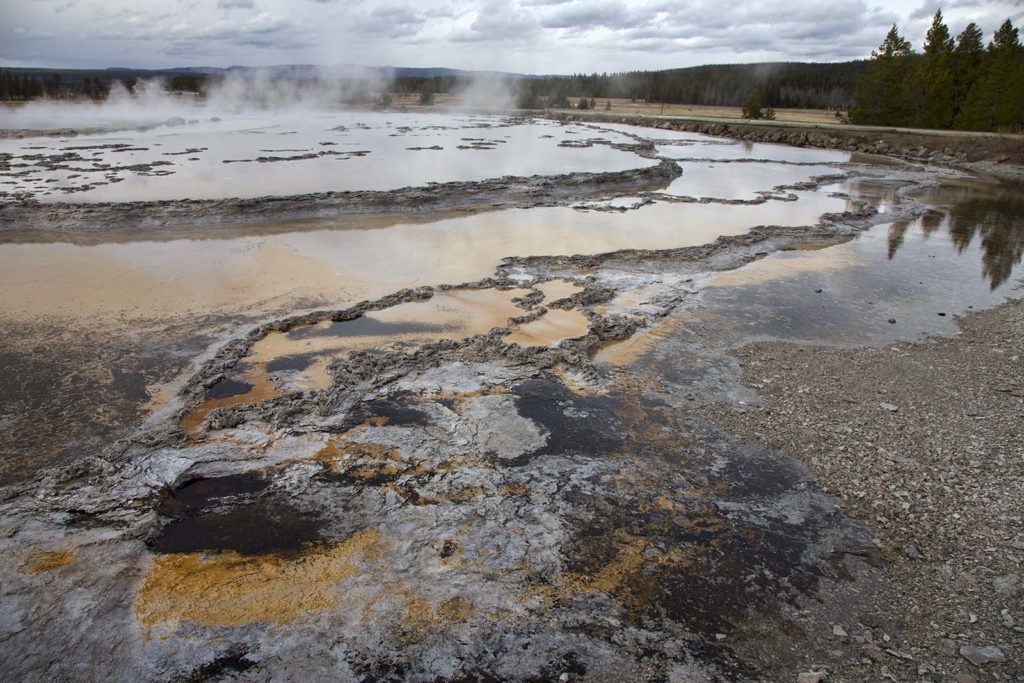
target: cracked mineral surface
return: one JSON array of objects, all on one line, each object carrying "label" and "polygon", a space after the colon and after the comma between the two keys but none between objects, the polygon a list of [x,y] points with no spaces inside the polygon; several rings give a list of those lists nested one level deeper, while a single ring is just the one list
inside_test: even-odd
[{"label": "cracked mineral surface", "polygon": [[[250,189],[278,181],[292,164],[340,162],[324,132],[353,137],[346,165],[384,156],[400,167],[410,155],[432,169],[441,155],[474,155],[469,171],[419,178],[459,183],[407,188],[404,176],[367,177],[374,193],[333,175],[306,197],[223,197],[196,202],[175,176],[148,177],[140,195],[84,190],[73,202],[12,194],[0,212],[4,287],[0,299],[6,382],[1,394],[0,673],[9,680],[726,680],[795,680],[799,672],[828,670],[855,681],[866,636],[853,626],[894,591],[876,518],[854,514],[816,479],[817,455],[759,435],[733,415],[761,409],[778,376],[761,377],[739,363],[749,342],[793,342],[833,347],[878,347],[956,333],[956,316],[1019,296],[1024,230],[1019,195],[956,171],[894,160],[617,125],[590,126],[480,118],[348,114],[341,130],[323,120],[280,145],[267,141],[275,127],[254,127],[251,149],[226,166],[251,168]],[[132,155],[151,144],[143,133],[113,144],[103,134],[81,135],[59,155],[3,163],[36,163],[38,174],[67,172],[71,154]],[[524,135],[546,149],[542,162],[569,173],[521,178],[476,177],[487,158],[519,163],[523,142]],[[219,153],[206,128],[184,128],[169,158]],[[988,643],[1007,656],[984,666],[1013,677],[1019,635]],[[947,662],[920,675],[961,673]],[[391,216],[382,207],[422,214],[416,219]],[[301,137],[320,143],[311,158]],[[376,146],[361,141],[377,125]],[[317,203],[315,221],[299,205]]]}]

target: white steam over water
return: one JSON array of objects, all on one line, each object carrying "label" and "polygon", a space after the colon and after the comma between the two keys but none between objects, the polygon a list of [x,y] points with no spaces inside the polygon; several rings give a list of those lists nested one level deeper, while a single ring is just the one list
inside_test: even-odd
[{"label": "white steam over water", "polygon": [[[283,77],[279,71],[248,69],[210,78],[203,95],[167,92],[165,81],[158,79],[140,80],[129,90],[120,82],[114,82],[105,101],[95,103],[37,100],[15,107],[0,108],[0,129],[38,130],[60,128],[130,128],[156,125],[175,118],[194,119],[234,116],[255,112],[316,112],[335,111],[347,105],[370,105],[392,90],[393,81],[390,71],[377,69],[315,67],[302,70],[300,74]],[[480,78],[458,84],[453,98],[461,109],[493,112],[507,111],[514,106],[510,81],[498,78]]]}]

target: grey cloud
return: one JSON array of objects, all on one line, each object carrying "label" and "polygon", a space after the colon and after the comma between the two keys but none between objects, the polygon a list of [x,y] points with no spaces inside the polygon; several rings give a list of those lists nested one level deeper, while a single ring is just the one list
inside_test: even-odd
[{"label": "grey cloud", "polygon": [[763,53],[814,58],[846,58],[850,56],[863,56],[877,42],[875,38],[865,39],[862,35],[887,26],[898,17],[893,14],[871,10],[862,1],[840,5],[795,6],[791,3],[771,2],[766,3],[724,6],[714,13],[708,3],[680,5],[663,3],[655,9],[668,13],[660,20],[637,28],[615,33],[605,43],[609,46],[617,44],[628,50],[653,50],[658,52],[715,51],[738,54]]},{"label": "grey cloud", "polygon": [[48,40],[56,38],[58,36],[51,32],[29,29],[22,27],[17,27],[13,29],[12,33],[20,37],[31,40]]},{"label": "grey cloud", "polygon": [[417,34],[426,21],[425,17],[417,12],[405,6],[382,6],[369,11],[356,13],[351,16],[349,26],[361,35],[368,36],[379,36],[396,39]]},{"label": "grey cloud", "polygon": [[452,38],[452,42],[475,42],[521,40],[528,39],[539,33],[540,27],[535,17],[530,13],[521,11],[518,6],[497,0],[492,0],[485,3],[479,8],[477,17],[470,26],[468,32],[456,33]]},{"label": "grey cloud", "polygon": [[559,5],[559,9],[547,16],[541,21],[541,25],[546,28],[565,28],[582,29],[598,27],[608,27],[619,28],[628,27],[632,22],[630,12],[622,2],[613,1],[596,3],[580,2],[568,3]]},{"label": "grey cloud", "polygon": [[914,10],[910,15],[910,19],[921,19],[930,18],[934,15],[936,11],[942,8],[943,3],[938,0],[924,0],[921,6]]},{"label": "grey cloud", "polygon": [[[711,0],[295,0],[53,0],[0,0],[0,49],[11,61],[38,60],[70,66],[103,65],[109,60],[141,66],[180,65],[183,61],[219,65],[255,63],[398,63],[411,66],[481,67],[544,73],[662,68],[734,61],[834,60],[867,57],[894,21],[917,47],[939,0],[892,0],[879,10],[877,0],[764,0],[742,3]],[[1024,0],[940,0],[953,33],[974,20],[986,31],[986,38],[1008,16],[1017,23]],[[41,58],[42,46],[52,47],[52,57]],[[44,34],[55,34],[56,40],[42,41]]]}]

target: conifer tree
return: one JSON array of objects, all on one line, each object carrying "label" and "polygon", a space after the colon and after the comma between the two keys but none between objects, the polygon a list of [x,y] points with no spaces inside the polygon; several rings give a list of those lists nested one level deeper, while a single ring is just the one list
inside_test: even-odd
[{"label": "conifer tree", "polygon": [[954,116],[954,121],[958,121],[962,115],[971,87],[980,77],[984,54],[983,35],[981,30],[973,21],[958,35],[952,57]]},{"label": "conifer tree", "polygon": [[991,55],[991,75],[998,93],[994,99],[995,105],[995,129],[1000,130],[1019,131],[1024,123],[1024,54],[1019,37],[1019,32],[1008,19],[996,32],[989,47]]},{"label": "conifer tree", "polygon": [[897,27],[894,23],[878,50],[872,51],[872,59],[865,72],[858,80],[854,97],[854,105],[850,111],[851,122],[859,124],[892,125],[905,125],[910,121],[906,98],[907,78],[911,67],[910,58],[913,53],[910,43],[900,35]]},{"label": "conifer tree", "polygon": [[943,21],[942,11],[937,10],[927,34],[922,58],[914,70],[908,94],[908,104],[914,115],[912,124],[927,128],[947,128],[952,125],[954,113],[953,88],[953,77],[951,60],[954,44],[947,27]]},{"label": "conifer tree", "polygon": [[750,91],[742,107],[742,116],[747,119],[758,120],[763,118],[762,103],[762,96],[760,88],[755,88]]},{"label": "conifer tree", "polygon": [[1024,75],[1024,68],[1018,31],[1008,19],[996,32],[985,53],[979,76],[970,89],[960,117],[957,123],[958,127],[974,130],[1003,130],[1012,131],[1019,130],[1024,124],[1024,84],[1020,83]]}]

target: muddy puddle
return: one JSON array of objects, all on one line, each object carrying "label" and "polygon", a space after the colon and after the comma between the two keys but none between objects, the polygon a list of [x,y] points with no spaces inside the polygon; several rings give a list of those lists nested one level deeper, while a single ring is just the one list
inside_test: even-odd
[{"label": "muddy puddle", "polygon": [[585,336],[590,322],[580,311],[569,311],[552,309],[537,319],[518,326],[513,332],[505,337],[507,343],[513,343],[523,346],[553,346],[566,339]]},{"label": "muddy puddle", "polygon": [[[328,366],[356,351],[398,347],[410,353],[423,344],[443,340],[458,340],[485,334],[495,328],[509,327],[513,330],[504,340],[523,346],[554,346],[566,339],[585,336],[590,321],[577,310],[550,309],[526,323],[509,323],[529,312],[516,301],[532,293],[529,289],[440,291],[424,301],[414,301],[367,313],[355,319],[339,321],[324,320],[316,324],[299,326],[283,332],[272,332],[255,343],[240,363],[240,368],[208,389],[205,400],[182,419],[182,426],[189,432],[195,432],[210,412],[218,408],[250,404],[279,396],[287,390],[311,391],[326,389],[331,383]],[[555,280],[539,285],[545,301],[554,301],[579,292],[582,288],[568,282]]]},{"label": "muddy puddle", "polygon": [[573,296],[584,291],[584,287],[571,281],[563,280],[552,280],[540,283],[534,286],[544,295],[543,301],[546,303],[556,302]]}]

